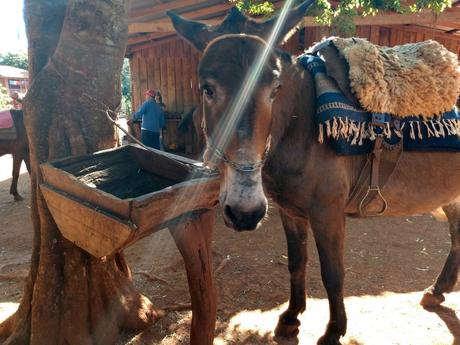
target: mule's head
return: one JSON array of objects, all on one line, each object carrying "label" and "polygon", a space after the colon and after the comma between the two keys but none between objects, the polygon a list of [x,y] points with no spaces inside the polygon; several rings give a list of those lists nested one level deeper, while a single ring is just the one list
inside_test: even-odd
[{"label": "mule's head", "polygon": [[218,167],[222,175],[222,181],[220,193],[220,203],[223,210],[226,224],[238,231],[255,229],[267,212],[267,201],[262,186],[262,168],[269,149],[272,118],[272,105],[280,85],[281,67],[273,48],[300,21],[311,1],[308,1],[296,8],[281,14],[281,22],[275,18],[259,23],[249,19],[234,9],[218,27],[210,27],[197,22],[186,20],[174,14],[170,14],[177,32],[203,52],[198,72],[202,96],[203,128],[205,133],[207,147],[204,157],[207,163]]}]

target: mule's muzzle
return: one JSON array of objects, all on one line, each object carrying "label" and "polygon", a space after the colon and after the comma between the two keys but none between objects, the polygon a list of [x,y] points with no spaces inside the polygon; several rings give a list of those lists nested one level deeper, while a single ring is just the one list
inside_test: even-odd
[{"label": "mule's muzzle", "polygon": [[260,222],[266,214],[268,205],[264,204],[252,210],[245,210],[241,209],[237,206],[232,207],[228,205],[224,206],[224,220],[227,226],[232,228],[237,231],[248,231],[255,230]]}]

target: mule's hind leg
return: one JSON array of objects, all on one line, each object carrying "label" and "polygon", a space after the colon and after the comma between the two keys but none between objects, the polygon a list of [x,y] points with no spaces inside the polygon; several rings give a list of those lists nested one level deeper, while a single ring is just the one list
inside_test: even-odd
[{"label": "mule's hind leg", "polygon": [[21,154],[17,153],[18,154],[13,154],[13,163],[12,180],[10,190],[10,194],[13,195],[15,200],[19,201],[23,199],[19,194],[17,190],[17,187],[20,169],[23,158]]},{"label": "mule's hind leg", "polygon": [[343,297],[344,271],[344,259],[343,261],[344,252],[345,217],[343,212],[338,212],[341,208],[330,206],[323,206],[317,205],[316,209],[312,211],[310,220],[317,247],[320,260],[321,272],[323,284],[327,292],[329,304],[330,318],[324,335],[318,341],[318,345],[340,345],[340,338],[346,333],[347,321]]},{"label": "mule's hind leg", "polygon": [[445,299],[443,293],[451,292],[457,282],[460,263],[460,202],[443,207],[443,209],[448,219],[451,239],[451,249],[443,268],[433,285],[426,290],[420,304],[426,307],[431,307],[440,305]]},{"label": "mule's hind leg", "polygon": [[290,274],[290,286],[291,290],[290,295],[289,305],[286,311],[281,314],[274,334],[279,337],[292,337],[298,335],[300,322],[297,317],[299,313],[302,313],[305,309],[306,300],[305,289],[305,271],[307,260],[307,250],[306,246],[307,240],[307,235],[309,224],[307,219],[294,219],[290,217],[281,210],[280,211],[281,218],[283,225],[287,241],[288,255],[288,266]]}]

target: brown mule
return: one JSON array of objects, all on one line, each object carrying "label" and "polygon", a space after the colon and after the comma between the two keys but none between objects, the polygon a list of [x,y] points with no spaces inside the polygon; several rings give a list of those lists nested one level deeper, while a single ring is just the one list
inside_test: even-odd
[{"label": "brown mule", "polygon": [[[330,319],[324,335],[319,339],[318,344],[339,344],[340,337],[345,334],[347,322],[343,298],[344,267],[343,256],[347,199],[365,161],[366,156],[339,156],[327,145],[318,143],[315,121],[315,88],[311,76],[290,57],[276,52],[267,42],[271,40],[276,45],[284,35],[300,21],[311,1],[307,1],[289,12],[276,40],[269,34],[276,25],[276,17],[260,24],[234,12],[219,26],[214,28],[170,14],[177,32],[204,53],[199,66],[199,77],[202,94],[202,108],[207,146],[204,159],[218,167],[222,175],[220,201],[226,225],[237,230],[254,230],[265,215],[267,202],[265,192],[279,205],[288,245],[289,267],[291,278],[291,292],[288,309],[281,315],[275,331],[276,336],[296,337],[300,323],[297,316],[305,310],[305,267],[307,259],[306,242],[308,227],[312,229],[320,257],[322,279],[329,299]],[[451,152],[430,153],[404,152],[398,166],[385,187],[385,197],[389,206],[386,215],[397,216],[429,212],[442,205],[449,220],[452,245],[451,250],[443,269],[436,281],[425,293],[421,303],[426,306],[437,305],[444,301],[443,293],[450,292],[456,284],[460,262],[460,154]],[[380,205],[371,204],[368,211],[378,211]],[[259,64],[261,52],[265,53],[266,60]],[[250,74],[255,70],[260,72],[255,76]],[[242,31],[247,35],[233,34]],[[247,87],[251,82],[255,88]]]},{"label": "brown mule", "polygon": [[30,167],[28,143],[26,132],[23,120],[23,114],[22,110],[10,110],[16,130],[16,139],[4,140],[0,139],[0,156],[7,154],[12,154],[13,158],[13,166],[11,187],[9,193],[13,195],[15,200],[18,201],[23,199],[17,190],[18,181],[21,164],[24,159],[28,171],[30,174]]}]

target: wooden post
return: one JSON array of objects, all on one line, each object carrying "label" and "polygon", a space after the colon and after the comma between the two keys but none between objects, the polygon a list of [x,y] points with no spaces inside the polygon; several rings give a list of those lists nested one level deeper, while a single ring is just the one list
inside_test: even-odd
[{"label": "wooden post", "polygon": [[216,291],[213,279],[212,256],[212,249],[211,247],[212,235],[215,219],[215,209],[193,214],[186,220],[174,226],[170,227],[170,231],[183,258],[187,274],[192,306],[192,319],[190,339],[190,345],[212,345],[213,343],[216,318]]}]

